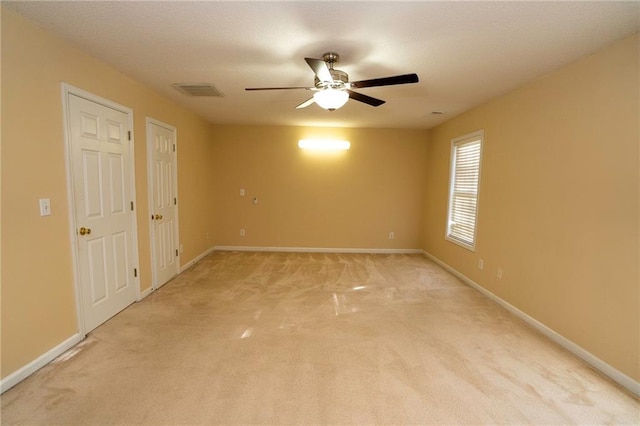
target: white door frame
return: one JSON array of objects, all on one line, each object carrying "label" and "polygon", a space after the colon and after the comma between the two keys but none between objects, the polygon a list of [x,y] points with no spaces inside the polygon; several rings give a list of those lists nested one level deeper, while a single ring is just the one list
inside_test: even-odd
[{"label": "white door frame", "polygon": [[[147,172],[148,189],[147,187],[149,213],[153,212],[155,184],[153,177],[153,160],[154,142],[151,136],[151,125],[163,127],[173,132],[175,148],[174,154],[175,166],[171,177],[176,199],[178,201],[177,168],[178,170],[177,147],[177,128],[171,125],[146,116],[147,154]],[[149,231],[151,248],[152,290],[159,288],[157,274],[157,264],[158,260],[156,250],[154,221],[149,220]],[[174,206],[175,227],[174,228],[174,241],[176,241],[176,247],[180,247],[179,232],[179,226],[178,207],[177,202]],[[178,250],[178,254],[176,258],[176,275],[180,273],[180,250]]]},{"label": "white door frame", "polygon": [[[131,193],[134,203],[137,199],[135,189],[135,157],[133,123],[133,110],[109,100],[63,82],[61,85],[63,110],[66,170],[69,217],[69,234],[72,250],[73,273],[78,331],[83,339],[86,335],[86,329],[82,301],[82,294],[83,290],[80,280],[80,271],[78,245],[76,236],[77,222],[75,211],[75,197],[73,185],[71,140],[72,132],[70,126],[70,114],[69,95],[74,95],[95,103],[108,107],[126,114],[128,118],[128,125],[131,132],[129,167],[131,175]],[[136,290],[136,300],[140,301],[140,273],[138,248],[137,211],[134,205],[134,213],[131,217],[133,234],[133,254],[135,266],[138,272],[135,278]]]}]

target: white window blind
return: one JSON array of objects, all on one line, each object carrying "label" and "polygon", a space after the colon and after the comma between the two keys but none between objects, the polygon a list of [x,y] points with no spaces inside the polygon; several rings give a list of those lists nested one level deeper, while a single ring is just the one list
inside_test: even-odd
[{"label": "white window blind", "polygon": [[450,189],[448,221],[446,238],[465,247],[473,250],[475,246],[478,200],[478,194],[480,174],[480,164],[483,135],[481,131],[452,140],[452,159],[450,179]]}]

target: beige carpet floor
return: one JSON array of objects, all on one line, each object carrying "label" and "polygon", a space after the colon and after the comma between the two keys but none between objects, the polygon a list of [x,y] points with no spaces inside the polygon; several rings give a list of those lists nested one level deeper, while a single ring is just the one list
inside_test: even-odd
[{"label": "beige carpet floor", "polygon": [[254,253],[215,252],[141,302],[136,303],[91,333],[80,345],[2,395],[2,424],[92,425],[97,424],[449,424],[640,424],[640,403],[638,399],[421,255]]}]

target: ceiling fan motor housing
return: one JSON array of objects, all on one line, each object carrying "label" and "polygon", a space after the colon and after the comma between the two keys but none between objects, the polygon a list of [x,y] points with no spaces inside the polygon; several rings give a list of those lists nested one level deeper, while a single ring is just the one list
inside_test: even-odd
[{"label": "ceiling fan motor housing", "polygon": [[316,76],[314,80],[314,84],[316,88],[321,89],[325,89],[329,88],[336,89],[341,89],[348,88],[348,74],[341,70],[333,69],[329,69],[330,73],[334,81],[330,83],[328,82],[322,81]]}]

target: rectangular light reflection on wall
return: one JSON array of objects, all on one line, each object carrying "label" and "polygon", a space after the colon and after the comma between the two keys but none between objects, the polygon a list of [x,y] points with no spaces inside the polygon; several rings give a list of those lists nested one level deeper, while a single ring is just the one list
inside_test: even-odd
[{"label": "rectangular light reflection on wall", "polygon": [[323,151],[342,151],[350,149],[350,142],[345,140],[321,139],[302,139],[298,141],[298,147],[302,149],[308,150]]}]

